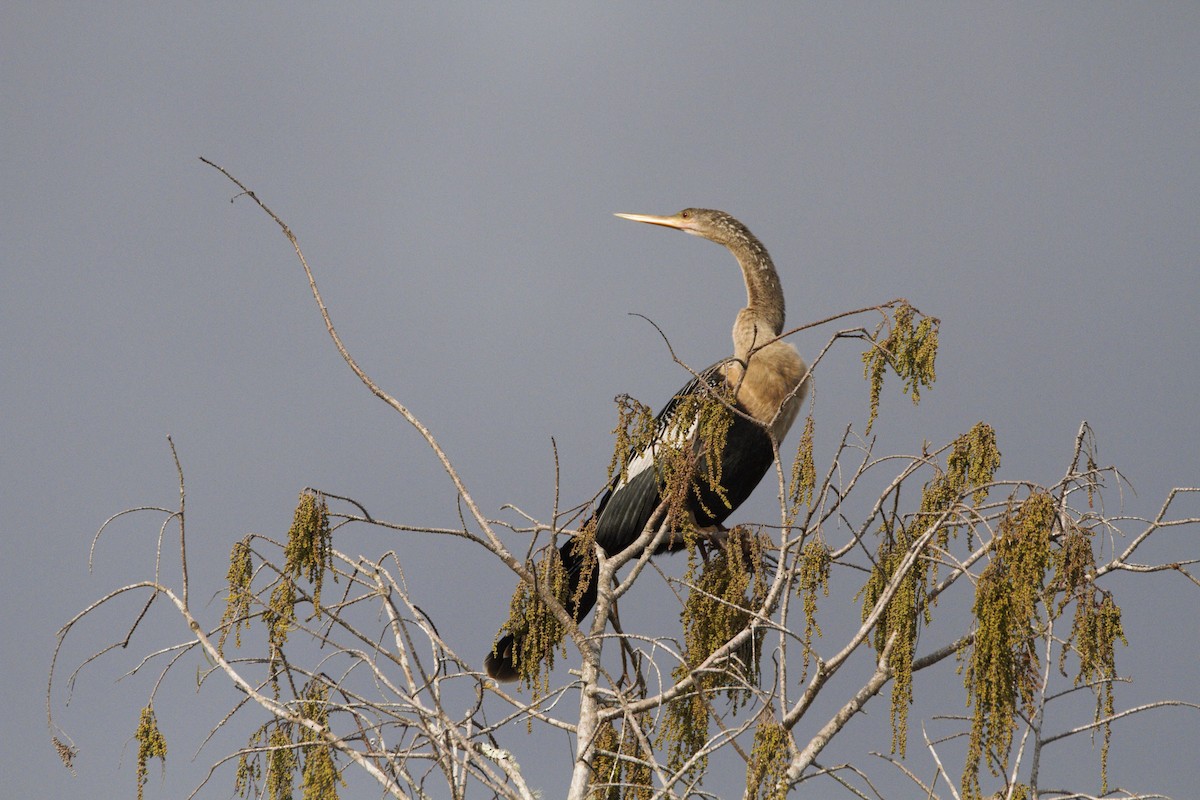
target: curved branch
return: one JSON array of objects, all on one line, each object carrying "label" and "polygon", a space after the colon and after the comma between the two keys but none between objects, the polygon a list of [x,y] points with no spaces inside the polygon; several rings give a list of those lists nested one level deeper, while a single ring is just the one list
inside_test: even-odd
[{"label": "curved branch", "polygon": [[220,172],[233,183],[275,222],[293,247],[307,277],[310,288],[325,323],[326,329],[340,355],[352,371],[370,391],[403,417],[421,436],[432,450],[481,529],[487,537],[490,549],[514,571],[526,578],[524,566],[513,557],[494,532],[487,518],[481,512],[457,471],[429,429],[404,405],[374,382],[358,364],[348,351],[332,322],[330,315],[317,287],[314,275],[299,245],[297,238],[284,221],[273,211],[251,190],[224,168],[204,157],[200,157],[201,161]]},{"label": "curved branch", "polygon": [[1180,707],[1200,710],[1200,704],[1174,700],[1168,700],[1149,703],[1125,710],[1091,722],[1042,738],[1040,742],[1043,746],[1076,734],[1102,727],[1122,718],[1157,708],[1170,707]]}]

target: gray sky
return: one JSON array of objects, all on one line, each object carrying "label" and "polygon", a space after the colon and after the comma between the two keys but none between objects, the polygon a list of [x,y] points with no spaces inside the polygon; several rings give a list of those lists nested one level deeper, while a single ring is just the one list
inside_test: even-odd
[{"label": "gray sky", "polygon": [[[285,5],[33,4],[0,9],[0,295],[3,653],[9,707],[0,722],[2,784],[8,797],[129,796],[136,745],[128,746],[149,676],[113,681],[134,663],[124,654],[85,671],[61,720],[83,751],[72,779],[47,744],[42,695],[55,629],[96,597],[152,571],[157,519],[134,518],[109,530],[88,575],[88,543],[103,519],[128,506],[174,504],[176,479],[165,436],[172,433],[186,471],[193,578],[218,592],[230,544],[248,531],[283,533],[298,491],[307,484],[355,496],[380,518],[452,525],[454,491],[413,432],[357,384],[328,341],[293,255],[276,229],[197,156],[209,156],[249,183],[298,233],[346,342],[369,372],[431,426],[488,513],[510,501],[545,517],[552,501],[551,435],[559,444],[564,502],[585,500],[603,480],[618,392],[658,405],[684,379],[651,327],[628,312],[651,316],[693,367],[723,358],[743,290],[731,258],[710,244],[617,220],[612,211],[670,213],[690,205],[724,208],[746,222],[770,249],[782,273],[792,325],[901,296],[944,321],[938,384],[918,409],[886,390],[883,446],[910,453],[987,420],[998,429],[1004,476],[1054,482],[1064,469],[1081,419],[1095,426],[1102,462],[1118,464],[1137,491],[1124,493],[1126,513],[1153,516],[1170,486],[1200,484],[1196,427],[1200,223],[1200,5],[902,5],[579,4],[487,9],[445,3],[352,9]],[[1117,585],[1130,642],[1117,663],[1140,678],[1117,692],[1124,706],[1163,695],[1197,700],[1197,595],[1176,575]],[[479,651],[503,616],[513,579],[464,545],[403,542],[416,593],[436,596],[451,581],[460,604],[442,603],[438,625],[464,654]],[[1199,715],[1167,710],[1116,729],[1113,782],[1189,798],[1200,783]],[[818,457],[866,406],[856,348],[840,348],[817,377]],[[198,740],[172,750],[165,787],[152,767],[151,796],[182,796],[220,752],[192,753]],[[68,670],[93,647],[122,636],[129,616],[112,613],[68,648]],[[1144,560],[1195,557],[1196,531],[1167,533]],[[164,692],[162,714],[201,707],[184,669]],[[182,633],[165,612],[133,642],[145,649],[180,640]],[[364,530],[341,549],[372,554],[398,542]],[[763,492],[740,515],[769,517],[773,498]],[[833,330],[797,337],[811,355]],[[232,776],[222,773],[204,796],[227,796]],[[216,691],[204,726],[229,697]]]}]

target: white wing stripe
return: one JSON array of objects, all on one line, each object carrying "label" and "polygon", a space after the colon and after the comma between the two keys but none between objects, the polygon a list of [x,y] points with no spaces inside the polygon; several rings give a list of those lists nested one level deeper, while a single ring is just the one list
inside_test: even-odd
[{"label": "white wing stripe", "polygon": [[619,481],[616,489],[620,489],[637,476],[653,465],[657,454],[657,450],[661,445],[680,449],[692,440],[697,430],[698,422],[694,420],[686,433],[681,435],[677,426],[668,423],[665,431],[659,433],[649,445],[641,451],[628,463],[623,480]]}]

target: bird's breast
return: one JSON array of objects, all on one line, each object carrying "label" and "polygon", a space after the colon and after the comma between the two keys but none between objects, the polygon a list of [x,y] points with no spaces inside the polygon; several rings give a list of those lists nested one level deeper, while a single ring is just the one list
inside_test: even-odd
[{"label": "bird's breast", "polygon": [[737,389],[737,402],[754,418],[770,428],[777,442],[781,442],[796,418],[807,390],[806,365],[792,345],[782,341],[776,341],[752,353],[745,367],[739,362],[732,362],[724,368],[726,382]]}]

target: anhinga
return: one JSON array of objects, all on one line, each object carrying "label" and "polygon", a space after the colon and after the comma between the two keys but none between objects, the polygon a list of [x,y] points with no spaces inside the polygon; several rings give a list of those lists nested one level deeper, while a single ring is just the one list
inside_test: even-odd
[{"label": "anhinga", "polygon": [[[792,345],[777,338],[782,333],[785,315],[784,300],[778,275],[766,248],[741,222],[719,210],[688,208],[672,216],[616,214],[625,219],[678,229],[728,247],[740,265],[747,292],[747,305],[737,313],[733,328],[734,358],[721,361],[700,373],[677,393],[656,418],[657,439],[630,459],[624,473],[615,476],[594,511],[595,541],[609,556],[620,552],[638,539],[661,503],[662,476],[654,469],[657,446],[666,437],[679,441],[680,433],[694,427],[691,420],[676,420],[673,415],[689,405],[683,399],[707,389],[726,389],[736,409],[720,450],[719,488],[697,480],[685,504],[697,531],[719,530],[721,524],[750,494],[774,462],[775,448],[795,421],[805,393],[807,367]],[[514,662],[515,648],[512,633],[499,638],[484,662],[489,675],[501,681],[514,680],[519,677]],[[567,597],[575,596],[584,557],[575,553],[572,540],[559,549],[571,585]],[[586,586],[577,605],[568,600],[567,609],[577,621],[594,606],[597,592],[596,570],[590,570],[590,585]],[[697,476],[706,468],[703,456],[695,464]],[[674,542],[660,546],[659,550],[679,547]]]}]

